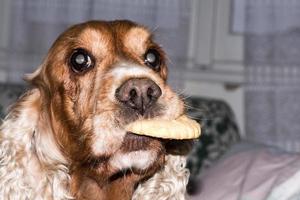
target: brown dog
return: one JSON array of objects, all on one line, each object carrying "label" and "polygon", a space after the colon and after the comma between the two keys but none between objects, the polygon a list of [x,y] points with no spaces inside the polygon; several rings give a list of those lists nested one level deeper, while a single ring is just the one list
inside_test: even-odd
[{"label": "brown dog", "polygon": [[64,199],[68,198],[97,200],[131,199],[135,189],[140,182],[145,182],[156,173],[162,170],[165,163],[166,150],[164,141],[153,138],[131,134],[124,130],[124,125],[141,118],[155,118],[174,119],[184,113],[184,104],[166,83],[167,75],[167,69],[164,52],[152,39],[151,33],[144,27],[129,21],[115,21],[109,22],[91,21],[71,27],[56,40],[40,68],[28,77],[33,88],[26,93],[16,104],[1,126],[0,139],[1,148],[0,157],[2,165],[0,165],[0,199]]}]

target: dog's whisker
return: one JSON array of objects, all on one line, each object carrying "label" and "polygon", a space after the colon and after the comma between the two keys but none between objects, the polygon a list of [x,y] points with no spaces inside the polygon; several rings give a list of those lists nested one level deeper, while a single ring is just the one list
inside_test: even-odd
[{"label": "dog's whisker", "polygon": [[157,31],[159,28],[158,24],[157,26],[156,26],[150,30],[150,33],[154,35],[154,34],[157,35]]},{"label": "dog's whisker", "polygon": [[197,117],[193,116],[189,116],[191,119],[202,122],[205,121],[210,121],[213,119],[207,118]]},{"label": "dog's whisker", "polygon": [[184,107],[192,111],[197,111],[201,113],[206,113],[209,111],[205,108],[199,108],[189,105],[185,104],[184,106],[186,106]]}]

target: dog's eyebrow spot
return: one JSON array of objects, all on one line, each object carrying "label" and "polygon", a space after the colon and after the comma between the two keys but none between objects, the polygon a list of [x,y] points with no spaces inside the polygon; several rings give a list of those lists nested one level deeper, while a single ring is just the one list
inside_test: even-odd
[{"label": "dog's eyebrow spot", "polygon": [[135,28],[131,28],[126,34],[123,42],[126,47],[135,52],[138,54],[142,55],[146,50],[147,46],[147,42],[149,39],[151,35],[145,28],[139,27],[133,27]]},{"label": "dog's eyebrow spot", "polygon": [[109,34],[102,32],[99,30],[88,28],[81,33],[79,37],[80,39],[80,43],[82,43],[90,49],[93,54],[100,55],[106,55],[111,46],[109,36]]}]

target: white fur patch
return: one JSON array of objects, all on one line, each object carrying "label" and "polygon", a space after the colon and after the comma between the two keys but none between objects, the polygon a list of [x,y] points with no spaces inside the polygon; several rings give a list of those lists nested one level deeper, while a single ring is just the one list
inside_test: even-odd
[{"label": "white fur patch", "polygon": [[118,153],[112,157],[112,158],[110,161],[111,166],[118,169],[122,169],[135,168],[143,170],[149,167],[155,160],[157,156],[157,153],[153,151],[145,151],[139,150],[141,151],[136,151],[128,153]]},{"label": "white fur patch", "polygon": [[95,116],[93,120],[94,132],[94,139],[92,145],[92,150],[95,155],[101,155],[107,153],[112,153],[119,149],[122,143],[124,137],[126,133],[126,131],[118,128],[116,126],[113,122],[113,116],[109,115],[101,115]]},{"label": "white fur patch", "polygon": [[116,80],[122,79],[125,77],[147,77],[155,81],[159,82],[158,78],[155,76],[154,75],[153,71],[149,68],[131,63],[129,63],[123,62],[125,63],[121,63],[111,71],[111,73],[114,77]]}]

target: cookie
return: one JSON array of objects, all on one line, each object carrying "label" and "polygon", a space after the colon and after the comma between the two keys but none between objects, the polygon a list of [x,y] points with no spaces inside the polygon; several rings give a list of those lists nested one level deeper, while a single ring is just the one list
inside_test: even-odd
[{"label": "cookie", "polygon": [[174,139],[178,140],[187,139],[194,139],[199,137],[201,133],[200,125],[194,120],[191,119],[186,116],[187,115],[183,115],[178,118],[174,120],[154,119],[145,119],[136,121],[127,125],[126,128],[127,131],[140,135],[150,136],[152,137],[168,139]]}]

